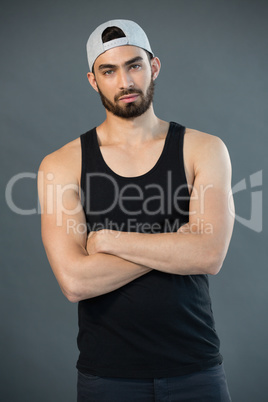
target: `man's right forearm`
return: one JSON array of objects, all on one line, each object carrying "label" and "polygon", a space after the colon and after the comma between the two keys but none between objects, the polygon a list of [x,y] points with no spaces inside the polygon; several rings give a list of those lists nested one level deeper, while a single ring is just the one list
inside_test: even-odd
[{"label": "man's right forearm", "polygon": [[92,255],[81,255],[75,264],[68,269],[67,277],[70,277],[65,281],[70,284],[63,289],[62,290],[66,297],[72,302],[76,302],[108,293],[125,285],[130,282],[151,271],[152,269],[148,267],[136,264],[113,255],[101,253],[97,253]]}]

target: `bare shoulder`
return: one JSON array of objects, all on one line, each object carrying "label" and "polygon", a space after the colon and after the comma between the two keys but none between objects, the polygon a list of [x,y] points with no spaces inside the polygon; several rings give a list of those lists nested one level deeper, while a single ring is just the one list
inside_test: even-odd
[{"label": "bare shoulder", "polygon": [[227,148],[225,144],[221,138],[217,136],[194,129],[186,128],[185,135],[185,143],[184,148],[189,160],[192,162],[193,166],[196,166],[204,161],[205,164],[210,160],[212,160],[217,157],[218,158],[222,158],[230,162],[229,153]]},{"label": "bare shoulder", "polygon": [[186,128],[185,135],[186,142],[192,147],[196,148],[201,147],[201,148],[212,147],[219,147],[221,146],[226,147],[224,143],[220,137],[194,129],[190,128]]},{"label": "bare shoulder", "polygon": [[80,182],[81,166],[81,149],[80,138],[78,138],[68,143],[59,149],[46,156],[42,161],[39,168],[39,172],[43,172],[45,174],[52,174],[57,182],[59,179],[62,183],[73,182]]},{"label": "bare shoulder", "polygon": [[221,181],[226,180],[229,184],[231,180],[231,163],[227,147],[221,138],[217,136],[194,129],[186,128],[184,139],[184,162],[187,181],[191,192],[191,187],[196,181],[198,175],[203,181],[208,180],[208,176],[215,176]]}]

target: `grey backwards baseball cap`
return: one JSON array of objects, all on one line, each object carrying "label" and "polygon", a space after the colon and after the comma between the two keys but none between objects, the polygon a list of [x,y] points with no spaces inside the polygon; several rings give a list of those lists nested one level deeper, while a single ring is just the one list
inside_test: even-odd
[{"label": "grey backwards baseball cap", "polygon": [[[117,19],[115,20],[111,20],[98,26],[93,32],[90,36],[86,44],[88,62],[90,71],[92,71],[93,64],[99,55],[112,48],[120,46],[129,45],[136,46],[148,51],[154,56],[154,55],[151,49],[149,41],[145,33],[141,27],[136,23],[132,21],[128,20]],[[115,27],[113,26],[120,28],[126,36],[117,39],[111,40],[103,44],[102,38],[102,34],[105,29],[109,27]]]}]

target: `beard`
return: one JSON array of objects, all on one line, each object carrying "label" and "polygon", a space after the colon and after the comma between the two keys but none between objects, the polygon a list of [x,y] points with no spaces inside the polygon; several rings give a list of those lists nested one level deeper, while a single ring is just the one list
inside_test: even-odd
[{"label": "beard", "polygon": [[[109,100],[101,91],[97,85],[99,93],[102,103],[106,110],[107,110],[116,116],[127,119],[134,118],[140,116],[146,112],[149,108],[153,100],[155,83],[151,75],[151,80],[148,88],[145,95],[141,90],[133,88],[126,90],[121,91],[120,93],[114,97],[114,103]],[[132,94],[133,93],[141,95],[136,101],[124,104],[121,106],[118,102],[120,97]]]}]

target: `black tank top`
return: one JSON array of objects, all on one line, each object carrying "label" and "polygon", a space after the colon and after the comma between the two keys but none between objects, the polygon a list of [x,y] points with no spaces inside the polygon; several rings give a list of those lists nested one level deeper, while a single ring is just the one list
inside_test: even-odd
[{"label": "black tank top", "polygon": [[[147,378],[178,376],[201,370],[222,362],[222,357],[219,351],[219,339],[215,330],[207,275],[177,275],[154,270],[120,288],[104,295],[81,301],[78,306],[79,322],[78,347],[80,351],[77,367],[80,371],[103,377]],[[95,128],[81,135],[82,157],[81,191],[84,210],[89,231],[107,228],[123,231],[149,233],[174,232],[189,220],[189,193],[185,174],[183,156],[183,143],[185,127],[171,121],[161,155],[153,168],[145,174],[134,177],[123,177],[111,170],[102,157]]]}]

